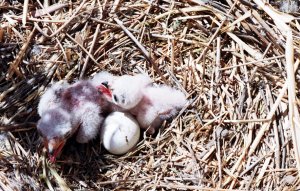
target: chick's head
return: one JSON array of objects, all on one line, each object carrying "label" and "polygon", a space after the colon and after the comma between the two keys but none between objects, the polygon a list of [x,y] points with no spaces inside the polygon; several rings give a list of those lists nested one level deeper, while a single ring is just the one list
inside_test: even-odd
[{"label": "chick's head", "polygon": [[93,76],[93,77],[90,81],[93,86],[97,88],[97,89],[101,94],[101,98],[105,100],[105,101],[103,102],[103,101],[100,103],[107,101],[111,99],[112,95],[111,94],[110,88],[114,81],[117,77],[108,72],[104,71],[101,71]]},{"label": "chick's head", "polygon": [[59,107],[51,109],[50,109],[45,112],[42,116],[37,125],[37,129],[42,137],[44,145],[48,152],[50,159],[51,162],[55,162],[56,158],[60,153],[67,139],[75,132],[77,128],[72,123],[72,119],[70,113],[63,109]]},{"label": "chick's head", "polygon": [[106,84],[104,85],[110,86],[116,78],[117,77],[108,72],[104,71],[103,71],[101,72],[100,72],[94,75],[92,79],[90,80],[92,84],[92,85],[96,87],[101,85],[102,84]]},{"label": "chick's head", "polygon": [[130,109],[134,107],[142,100],[144,88],[148,86],[152,82],[149,76],[148,76],[144,74],[137,74],[139,75],[132,76],[128,75],[124,75],[117,78],[111,86],[110,88],[111,92],[111,101],[115,104],[119,106],[124,109]]}]

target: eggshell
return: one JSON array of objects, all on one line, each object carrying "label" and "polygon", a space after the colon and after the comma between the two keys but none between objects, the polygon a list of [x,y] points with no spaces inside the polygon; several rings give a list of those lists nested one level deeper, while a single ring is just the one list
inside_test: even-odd
[{"label": "eggshell", "polygon": [[140,135],[140,128],[137,122],[130,114],[122,112],[114,112],[107,116],[106,118],[101,129],[101,136],[102,142],[106,150],[108,150],[110,153],[119,155],[124,154],[134,147],[137,143],[139,139]]}]

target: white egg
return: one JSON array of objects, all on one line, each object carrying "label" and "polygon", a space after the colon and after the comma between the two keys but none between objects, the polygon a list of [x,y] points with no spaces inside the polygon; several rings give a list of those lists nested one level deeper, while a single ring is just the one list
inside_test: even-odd
[{"label": "white egg", "polygon": [[140,128],[137,122],[130,114],[122,112],[114,112],[107,116],[106,118],[101,129],[101,139],[104,146],[110,153],[119,155],[124,154],[134,147],[137,143],[139,139],[140,135]]}]

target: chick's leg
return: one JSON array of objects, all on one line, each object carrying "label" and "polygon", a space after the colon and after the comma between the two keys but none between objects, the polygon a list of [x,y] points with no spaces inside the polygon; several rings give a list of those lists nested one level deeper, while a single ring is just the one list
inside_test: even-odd
[{"label": "chick's leg", "polygon": [[86,103],[82,106],[81,106],[76,115],[78,115],[78,119],[80,119],[80,127],[77,134],[76,139],[77,142],[82,143],[86,143],[96,137],[100,129],[101,124],[103,120],[103,118],[100,112],[101,112],[100,108],[97,104],[93,103]]}]

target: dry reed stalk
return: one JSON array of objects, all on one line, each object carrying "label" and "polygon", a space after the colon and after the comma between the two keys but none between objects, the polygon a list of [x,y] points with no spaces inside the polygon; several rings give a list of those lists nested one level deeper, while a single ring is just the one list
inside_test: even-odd
[{"label": "dry reed stalk", "polygon": [[[293,58],[299,55],[298,41],[299,25],[297,20],[288,21],[292,34],[287,36],[281,29],[285,24],[275,22],[274,17],[282,17],[281,13],[270,14],[271,8],[266,11],[258,6],[261,1],[238,1],[234,0],[216,1],[191,0],[185,1],[127,1],[88,0],[73,2],[69,4],[49,4],[50,1],[39,2],[28,1],[26,17],[24,17],[24,4],[17,2],[13,5],[8,0],[0,4],[0,8],[4,13],[1,19],[0,42],[0,167],[0,189],[11,190],[66,190],[73,189],[96,190],[102,189],[113,190],[156,190],[177,189],[188,190],[192,189],[209,190],[289,190],[299,187],[297,146],[298,124],[297,115],[299,88],[299,60],[293,65]],[[60,80],[75,81],[81,77],[88,77],[101,70],[106,70],[118,75],[147,72],[156,84],[169,84],[183,91],[190,101],[171,122],[167,121],[156,135],[150,136],[143,134],[141,140],[133,151],[121,156],[110,155],[101,147],[98,138],[87,144],[81,145],[70,138],[56,164],[49,164],[39,136],[34,127],[38,119],[36,108],[40,96],[51,83]],[[296,131],[289,128],[292,121]],[[34,28],[36,33],[28,40]],[[292,79],[293,73],[296,72],[296,79]],[[16,186],[10,182],[20,182]],[[22,27],[24,18],[27,24]],[[37,3],[41,9],[36,11]],[[295,84],[289,85],[294,80]]]},{"label": "dry reed stalk", "polygon": [[28,6],[29,0],[25,0],[24,3],[23,7],[23,11],[22,22],[24,28],[26,24],[27,15],[28,11]]},{"label": "dry reed stalk", "polygon": [[33,38],[36,31],[36,30],[34,27],[33,29],[28,37],[24,43],[17,56],[13,63],[10,66],[10,67],[7,78],[11,78],[14,73],[16,73],[19,77],[24,78],[24,77],[19,70],[19,65],[20,65],[22,60],[25,55],[25,53],[27,50],[29,46],[29,45]]},{"label": "dry reed stalk", "polygon": [[34,12],[33,17],[38,17],[54,12],[60,9],[64,8],[68,6],[68,4],[58,4],[60,3],[56,4],[46,7],[42,9],[39,9]]},{"label": "dry reed stalk", "polygon": [[[93,38],[91,46],[89,51],[89,55],[91,55],[95,44],[96,42],[97,36],[99,32],[100,26],[99,24],[98,24]],[[86,70],[89,59],[89,58],[88,56],[85,60],[80,76],[80,79],[82,79],[84,74]]]},{"label": "dry reed stalk", "polygon": [[285,48],[287,77],[287,81],[289,85],[288,87],[289,107],[289,113],[290,127],[292,131],[292,135],[293,143],[295,150],[294,150],[297,163],[298,171],[300,171],[300,141],[299,143],[300,137],[300,126],[293,121],[300,121],[299,115],[299,111],[297,107],[293,107],[296,102],[296,94],[295,90],[296,88],[294,72],[294,53],[293,36],[292,29],[285,23],[290,23],[293,18],[292,16],[288,15],[279,14],[273,9],[269,6],[264,4],[261,0],[253,0],[257,5],[263,8],[263,9],[274,21],[279,30],[283,32],[286,37],[286,43]]}]

